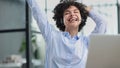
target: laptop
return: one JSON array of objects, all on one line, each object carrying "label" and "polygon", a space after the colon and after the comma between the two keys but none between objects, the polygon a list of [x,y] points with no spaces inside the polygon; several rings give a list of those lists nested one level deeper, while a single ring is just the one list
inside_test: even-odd
[{"label": "laptop", "polygon": [[90,37],[90,43],[88,56],[86,68],[120,68],[120,35],[93,35],[91,36]]}]

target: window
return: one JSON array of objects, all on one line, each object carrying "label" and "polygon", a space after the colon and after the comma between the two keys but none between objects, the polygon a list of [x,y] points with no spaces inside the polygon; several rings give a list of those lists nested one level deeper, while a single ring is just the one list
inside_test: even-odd
[{"label": "window", "polygon": [[[106,34],[114,34],[114,35],[118,34],[118,18],[117,9],[118,11],[117,6],[117,0],[88,0],[90,1],[87,0],[83,0],[83,4],[84,3],[88,5],[93,6],[94,9],[100,13],[107,22],[107,30]],[[85,29],[89,29],[89,27],[88,27]]]},{"label": "window", "polygon": [[[26,13],[25,10],[25,1],[21,0],[23,1],[13,0],[0,0],[0,56],[1,54],[0,59],[0,68],[4,68],[4,67],[8,68],[12,67],[10,68],[17,67],[21,67],[22,63],[23,62],[19,62],[19,63],[15,61],[19,61],[23,59],[22,58],[25,58],[25,54],[24,57],[22,55],[21,53],[20,55],[19,49],[23,40],[24,38],[25,40],[25,26],[26,28],[25,23],[26,23],[25,18]],[[16,58],[20,57],[18,58],[20,59],[16,59],[14,58],[13,60],[13,57],[17,57]]]}]

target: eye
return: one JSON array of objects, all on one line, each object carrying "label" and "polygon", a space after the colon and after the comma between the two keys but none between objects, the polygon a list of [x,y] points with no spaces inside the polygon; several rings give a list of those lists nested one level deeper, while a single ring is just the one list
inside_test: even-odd
[{"label": "eye", "polygon": [[74,13],[79,13],[79,10],[76,9],[75,11],[74,9]]},{"label": "eye", "polygon": [[65,12],[64,15],[68,15],[69,13],[70,12]]},{"label": "eye", "polygon": [[79,11],[74,11],[74,13],[79,13]]}]

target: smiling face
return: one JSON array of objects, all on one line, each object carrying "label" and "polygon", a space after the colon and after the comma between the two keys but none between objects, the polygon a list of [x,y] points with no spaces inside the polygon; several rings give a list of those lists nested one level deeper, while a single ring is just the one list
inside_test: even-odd
[{"label": "smiling face", "polygon": [[72,31],[70,30],[76,31],[74,30],[78,29],[78,32],[85,26],[88,14],[88,10],[87,12],[85,9],[86,6],[84,4],[76,2],[69,1],[67,2],[62,2],[60,3],[56,6],[55,7],[53,11],[54,15],[53,18],[56,23],[56,26],[60,29],[58,30],[65,31]]},{"label": "smiling face", "polygon": [[64,11],[63,17],[65,28],[66,29],[78,29],[81,22],[81,15],[79,9],[74,6],[70,6],[69,8]]}]

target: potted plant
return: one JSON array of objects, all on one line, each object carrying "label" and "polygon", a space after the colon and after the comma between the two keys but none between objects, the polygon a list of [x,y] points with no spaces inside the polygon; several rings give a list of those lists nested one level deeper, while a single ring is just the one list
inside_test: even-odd
[{"label": "potted plant", "polygon": [[[36,59],[40,59],[40,54],[38,45],[36,43],[36,35],[32,35],[31,39],[32,45],[32,49],[34,58]],[[24,39],[21,44],[20,48],[19,49],[19,53],[21,53],[25,52],[26,48],[26,43],[25,39]]]}]

